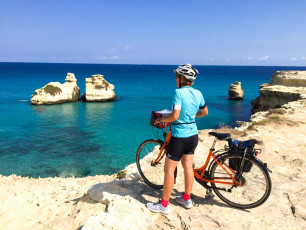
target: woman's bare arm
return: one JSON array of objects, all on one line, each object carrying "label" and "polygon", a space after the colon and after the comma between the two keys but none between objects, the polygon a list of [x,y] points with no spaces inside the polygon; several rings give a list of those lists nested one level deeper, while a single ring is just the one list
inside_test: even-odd
[{"label": "woman's bare arm", "polygon": [[157,119],[155,122],[156,125],[156,123],[165,122],[171,122],[175,121],[179,118],[180,114],[180,110],[172,110],[172,113],[170,114],[166,117],[162,117],[161,119]]},{"label": "woman's bare arm", "polygon": [[205,108],[200,110],[200,111],[197,112],[196,117],[203,117],[208,115],[208,109],[206,106]]}]

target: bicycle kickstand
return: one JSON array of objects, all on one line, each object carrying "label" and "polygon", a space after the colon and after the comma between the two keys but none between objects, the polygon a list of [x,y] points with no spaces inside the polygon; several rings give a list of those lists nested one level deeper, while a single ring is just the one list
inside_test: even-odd
[{"label": "bicycle kickstand", "polygon": [[208,188],[206,192],[205,200],[206,198],[208,200],[213,198],[214,196],[212,192],[212,189],[210,188]]}]

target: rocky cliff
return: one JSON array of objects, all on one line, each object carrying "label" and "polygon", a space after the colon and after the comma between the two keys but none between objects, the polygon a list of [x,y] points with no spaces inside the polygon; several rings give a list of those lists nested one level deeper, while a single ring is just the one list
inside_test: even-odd
[{"label": "rocky cliff", "polygon": [[92,77],[90,78],[86,78],[85,91],[86,89],[84,101],[97,102],[114,100],[117,98],[115,93],[114,90],[114,85],[109,83],[105,80],[103,75],[98,74],[96,75],[92,75]]},{"label": "rocky cliff", "polygon": [[289,102],[301,100],[306,99],[306,71],[278,71],[272,75],[271,79],[269,84],[265,84],[261,85],[259,90],[260,96],[251,102],[253,107],[252,113],[256,112],[266,110],[270,108],[277,108]]},{"label": "rocky cliff", "polygon": [[31,104],[37,105],[46,104],[57,104],[67,102],[78,101],[80,92],[80,90],[76,83],[77,81],[74,74],[72,73],[68,73],[66,77],[64,85],[58,82],[51,82],[46,85],[43,87],[37,90],[34,91],[36,92],[32,95]]}]

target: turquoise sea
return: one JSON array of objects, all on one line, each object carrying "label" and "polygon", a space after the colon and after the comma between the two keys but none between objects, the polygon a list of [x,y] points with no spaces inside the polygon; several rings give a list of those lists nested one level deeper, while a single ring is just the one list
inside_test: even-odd
[{"label": "turquoise sea", "polygon": [[[135,154],[138,146],[143,140],[154,137],[149,122],[152,110],[165,109],[171,109],[172,98],[175,87],[175,77],[173,71],[177,66],[165,65],[119,65],[97,64],[0,63],[0,174],[5,175],[15,174],[29,177],[72,176],[81,177],[89,175],[112,174],[117,172],[129,164],[135,162]],[[224,125],[236,126],[235,120],[248,121],[251,108],[250,102],[258,96],[260,84],[269,82],[272,74],[278,70],[306,70],[306,67],[208,66],[196,66],[200,73],[194,87],[202,92],[209,109],[209,116],[197,119],[198,129],[214,128]],[[115,85],[115,91],[119,98],[115,102],[95,103],[86,103],[78,102],[44,106],[34,106],[29,103],[33,93],[37,89],[52,81],[58,81],[63,83],[68,72],[74,73],[82,93],[85,93],[85,77],[89,77],[93,74],[103,74],[106,80]],[[228,101],[228,90],[231,83],[241,80],[246,98],[242,101]]]}]

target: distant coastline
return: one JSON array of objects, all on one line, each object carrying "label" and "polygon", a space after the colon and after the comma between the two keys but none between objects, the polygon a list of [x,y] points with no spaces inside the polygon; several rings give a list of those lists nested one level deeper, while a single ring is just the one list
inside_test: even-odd
[{"label": "distant coastline", "polygon": [[[138,65],[151,66],[177,66],[178,64],[179,63],[167,64],[153,64],[145,63],[141,64],[137,63],[85,63],[79,62],[81,63],[69,62],[27,62],[23,61],[19,62],[1,61],[0,62],[5,64],[9,63],[24,64],[65,64],[84,65],[133,65],[140,66]],[[280,67],[280,70],[282,67],[299,68],[305,68],[306,70],[306,65],[259,65],[243,65],[239,64],[231,65],[226,65],[200,64],[193,64],[196,66],[200,66],[225,67],[272,67]]]}]

